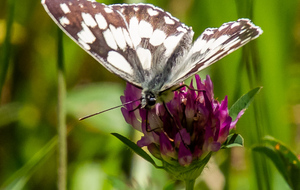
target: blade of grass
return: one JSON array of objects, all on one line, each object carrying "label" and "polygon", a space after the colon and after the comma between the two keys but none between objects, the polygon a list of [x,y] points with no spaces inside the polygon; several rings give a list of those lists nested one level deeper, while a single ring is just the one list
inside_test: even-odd
[{"label": "blade of grass", "polygon": [[2,52],[2,54],[0,57],[1,64],[0,65],[0,97],[1,97],[3,85],[4,85],[7,74],[7,72],[9,64],[11,49],[11,40],[12,28],[14,17],[15,1],[13,0],[9,0],[8,3],[8,13],[9,13],[6,20],[7,20],[6,29],[6,33],[3,45],[0,52]]},{"label": "blade of grass", "polygon": [[61,190],[66,190],[66,186],[67,166],[67,141],[66,120],[66,109],[65,105],[66,93],[66,87],[65,76],[63,58],[63,47],[62,36],[63,36],[62,32],[59,28],[58,31],[58,38],[57,51],[58,49],[57,56],[58,80],[58,151],[59,162],[58,165],[58,189]]},{"label": "blade of grass", "polygon": [[9,177],[0,187],[0,189],[10,189],[19,190],[24,189],[24,186],[28,180],[29,180],[32,175],[52,154],[55,150],[55,148],[57,144],[57,137],[58,136],[54,137],[40,150],[21,168]]}]

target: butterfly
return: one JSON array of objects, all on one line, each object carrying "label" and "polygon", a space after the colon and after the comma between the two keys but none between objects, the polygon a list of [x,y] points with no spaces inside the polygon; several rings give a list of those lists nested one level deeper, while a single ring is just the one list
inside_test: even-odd
[{"label": "butterfly", "polygon": [[149,109],[159,102],[168,102],[170,100],[170,92],[179,87],[181,82],[214,63],[235,50],[261,35],[262,31],[260,27],[256,26],[248,19],[238,19],[237,21],[225,23],[218,28],[207,28],[193,43],[193,30],[167,12],[150,4],[121,4],[105,5],[92,0],[42,0],[42,4],[47,12],[54,21],[64,32],[108,70],[134,85],[142,90],[141,97],[141,108]]}]

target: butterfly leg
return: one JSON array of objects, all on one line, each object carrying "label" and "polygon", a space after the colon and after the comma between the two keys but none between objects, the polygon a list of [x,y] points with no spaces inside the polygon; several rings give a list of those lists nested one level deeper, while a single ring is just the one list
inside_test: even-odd
[{"label": "butterfly leg", "polygon": [[163,102],[164,107],[168,114],[169,114],[170,118],[172,118],[172,119],[178,130],[178,132],[180,136],[181,140],[186,148],[188,148],[186,144],[184,143],[183,138],[180,131],[180,128],[176,122],[176,121],[173,115],[168,108],[165,102]]},{"label": "butterfly leg", "polygon": [[148,132],[152,132],[156,130],[161,129],[161,127],[153,128],[155,129],[150,129],[150,127],[148,119],[148,109],[146,109],[146,131]]},{"label": "butterfly leg", "polygon": [[129,111],[130,113],[136,111],[136,110],[141,108],[141,104],[140,103],[137,107]]},{"label": "butterfly leg", "polygon": [[[151,129],[149,128],[148,113],[148,109],[146,109],[146,131],[148,132],[152,132],[158,129],[160,128]],[[140,103],[137,107],[129,111],[129,112],[133,112],[136,111],[136,110],[141,108],[141,104]]]}]

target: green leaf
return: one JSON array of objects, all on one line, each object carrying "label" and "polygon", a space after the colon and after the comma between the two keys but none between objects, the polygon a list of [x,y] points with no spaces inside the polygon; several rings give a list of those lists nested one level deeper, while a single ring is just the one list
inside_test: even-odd
[{"label": "green leaf", "polygon": [[262,139],[267,143],[269,143],[273,147],[284,155],[285,159],[289,160],[288,161],[288,162],[293,163],[299,167],[300,169],[300,162],[296,154],[295,154],[283,143],[273,137],[269,136],[266,136]]},{"label": "green leaf", "polygon": [[260,91],[262,87],[258,87],[253,89],[252,90],[245,94],[241,97],[233,104],[229,110],[229,114],[234,122],[235,118],[236,119],[240,111],[244,109],[247,109],[252,101],[253,101],[255,95]]},{"label": "green leaf", "polygon": [[270,147],[264,146],[260,146],[258,145],[253,148],[254,151],[264,154],[266,156],[271,159],[272,162],[274,163],[278,170],[282,175],[285,179],[287,182],[288,178],[288,175],[286,170],[285,167],[284,163],[279,154]]},{"label": "green leaf", "polygon": [[243,137],[239,134],[232,134],[228,135],[228,136],[226,140],[223,144],[221,148],[223,149],[227,148],[238,147],[243,147],[244,145],[244,141]]},{"label": "green leaf", "polygon": [[110,133],[116,137],[132,150],[137,154],[143,158],[147,161],[149,162],[157,168],[163,168],[160,166],[156,165],[156,164],[152,158],[141,148],[131,141],[125,137],[117,133]]},{"label": "green leaf", "polygon": [[287,147],[281,142],[273,137],[267,136],[263,139],[266,144],[267,145],[259,145],[254,147],[253,150],[262,154],[268,157],[274,164],[283,177],[293,190],[294,189],[299,189],[300,187],[300,183],[299,179],[300,173],[300,162],[296,155]]}]

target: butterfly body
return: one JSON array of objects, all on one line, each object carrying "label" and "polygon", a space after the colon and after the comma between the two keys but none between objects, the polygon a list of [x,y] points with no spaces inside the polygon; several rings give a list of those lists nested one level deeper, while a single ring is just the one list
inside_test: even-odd
[{"label": "butterfly body", "polygon": [[249,19],[240,19],[236,21],[226,23],[218,28],[207,28],[193,43],[193,30],[168,13],[159,8],[149,4],[127,4],[105,5],[94,1],[80,0],[42,0],[42,4],[47,12],[55,22],[64,32],[107,69],[111,72],[119,76],[128,82],[142,89],[141,100],[141,108],[150,108],[158,102],[167,102],[173,94],[169,92],[186,79],[201,70],[209,66],[228,54],[256,38],[262,33],[261,29],[253,24]]}]

